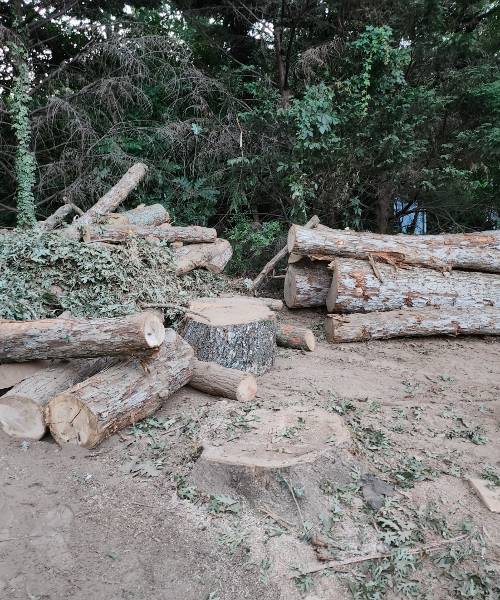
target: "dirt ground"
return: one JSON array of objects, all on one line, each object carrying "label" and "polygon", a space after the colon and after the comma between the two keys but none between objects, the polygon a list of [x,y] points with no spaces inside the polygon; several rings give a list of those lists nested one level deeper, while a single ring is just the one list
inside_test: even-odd
[{"label": "dirt ground", "polygon": [[[486,509],[465,478],[488,476],[493,483],[500,472],[500,339],[471,338],[386,341],[330,346],[321,338],[322,313],[313,311],[284,312],[280,319],[311,326],[321,339],[315,353],[279,349],[275,369],[259,379],[258,397],[247,405],[211,397],[186,387],[166,402],[156,417],[124,431],[91,451],[56,446],[48,437],[38,443],[9,439],[0,431],[0,598],[12,600],[191,600],[401,598],[500,598],[500,516]],[[204,444],[224,447],[255,439],[266,420],[286,409],[297,415],[297,422],[278,431],[269,443],[286,456],[315,441],[315,454],[289,468],[211,467],[202,454]],[[351,438],[322,440],[315,433],[326,413],[342,420]],[[306,572],[326,565],[317,558],[340,561],[374,553],[390,554],[385,560],[352,564],[339,571]],[[412,551],[442,541],[438,551],[426,554]]]}]

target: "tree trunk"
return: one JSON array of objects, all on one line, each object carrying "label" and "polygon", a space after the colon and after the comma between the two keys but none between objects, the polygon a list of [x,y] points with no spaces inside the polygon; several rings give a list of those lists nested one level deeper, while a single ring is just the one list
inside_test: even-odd
[{"label": "tree trunk", "polygon": [[66,203],[60,207],[51,215],[46,219],[44,221],[38,222],[38,226],[42,231],[47,232],[51,231],[55,229],[64,222],[65,218],[74,212],[78,212],[80,210],[74,204],[70,203]]},{"label": "tree trunk", "polygon": [[334,271],[333,278],[326,302],[328,311],[345,313],[396,310],[406,307],[415,308],[431,307],[476,308],[487,306],[500,307],[500,277],[494,274],[458,271],[444,274],[432,269],[415,267],[407,268],[396,268],[383,264],[377,264],[374,269],[368,261],[337,257],[331,265]]},{"label": "tree trunk", "polygon": [[164,343],[149,357],[140,359],[136,358],[122,362],[78,384],[53,398],[47,405],[46,419],[52,435],[58,444],[70,443],[92,448],[114,433],[153,414],[165,400],[181,387],[188,383],[192,375],[193,349],[172,330],[167,330]]},{"label": "tree trunk", "polygon": [[344,230],[335,230],[324,227],[311,230],[293,224],[288,234],[288,251],[318,260],[330,261],[337,256],[361,259],[367,259],[370,255],[375,259],[392,264],[405,264],[443,269],[455,268],[500,273],[500,231],[491,231],[469,234],[418,235],[384,235]]},{"label": "tree trunk", "polygon": [[309,351],[314,351],[316,346],[316,341],[313,332],[309,329],[287,324],[279,324],[276,339],[278,346]]},{"label": "tree trunk", "polygon": [[134,238],[155,238],[163,241],[170,242],[181,241],[187,243],[204,243],[213,242],[217,239],[217,234],[215,229],[197,226],[179,227],[174,226],[162,227],[136,226],[132,225],[114,226],[104,225],[100,226],[95,225],[85,231],[84,236],[85,241],[90,242],[103,242],[122,243]]},{"label": "tree trunk", "polygon": [[222,366],[260,375],[270,370],[274,362],[275,352],[276,321],[274,313],[262,304],[251,300],[246,302],[242,299],[227,298],[222,303],[220,299],[206,299],[192,302],[189,307],[198,314],[186,314],[182,335],[193,347],[199,361],[214,362]]},{"label": "tree trunk", "polygon": [[299,263],[289,265],[286,274],[284,286],[284,296],[285,302],[288,308],[295,308],[325,306],[327,294],[332,280],[332,276],[325,263],[316,263],[306,260]]},{"label": "tree trunk", "polygon": [[139,184],[147,173],[147,166],[142,163],[135,163],[127,172],[116,184],[74,223],[69,227],[64,230],[64,235],[73,239],[79,239],[82,228],[90,225],[96,222],[105,215],[114,211]]},{"label": "tree trunk", "polygon": [[111,225],[127,225],[150,226],[158,226],[169,222],[170,218],[169,214],[163,205],[159,204],[154,204],[150,205],[142,205],[131,210],[119,213],[112,213],[105,216],[102,222]]},{"label": "tree trunk", "polygon": [[194,244],[183,246],[174,250],[176,261],[176,274],[181,275],[198,268],[204,268],[213,273],[221,273],[231,258],[233,253],[231,245],[227,240],[221,239],[217,239],[212,243]]},{"label": "tree trunk", "polygon": [[346,342],[365,341],[373,339],[387,339],[397,337],[405,337],[443,335],[459,335],[463,334],[480,335],[500,335],[500,309],[488,307],[465,309],[451,308],[447,307],[442,309],[431,308],[407,309],[379,313],[375,312],[365,314],[339,315],[328,315],[325,326],[327,340],[331,342]]},{"label": "tree trunk", "polygon": [[12,387],[43,369],[47,368],[51,365],[50,361],[38,360],[22,363],[14,363],[0,364],[0,390]]},{"label": "tree trunk", "polygon": [[164,327],[157,315],[146,312],[117,318],[83,320],[58,318],[29,321],[0,321],[0,361],[28,361],[34,359],[107,356],[118,355],[147,350],[160,346],[164,339]]},{"label": "tree trunk", "polygon": [[[262,283],[268,275],[276,266],[288,253],[288,249],[286,245],[285,247],[281,249],[279,253],[275,256],[267,263],[259,274],[252,283],[251,290],[254,291],[260,287]],[[315,214],[303,227],[307,229],[313,228],[319,224],[319,217]]]},{"label": "tree trunk", "polygon": [[112,363],[111,361],[116,359],[101,358],[97,359],[81,359],[49,368],[35,374],[16,385],[6,394],[0,398],[0,423],[5,433],[13,437],[40,440],[46,432],[46,426],[44,410],[47,404],[53,397],[76,384],[101,371]]},{"label": "tree trunk", "polygon": [[213,362],[204,362],[195,360],[193,371],[193,375],[189,383],[192,387],[214,396],[219,396],[240,401],[250,401],[255,397],[257,390],[257,383],[253,374],[233,369],[223,367]]}]

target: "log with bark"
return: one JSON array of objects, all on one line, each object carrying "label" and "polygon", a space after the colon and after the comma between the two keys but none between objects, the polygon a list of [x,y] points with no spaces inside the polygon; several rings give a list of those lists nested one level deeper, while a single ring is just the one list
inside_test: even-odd
[{"label": "log with bark", "polygon": [[123,243],[135,238],[155,238],[162,241],[170,242],[181,241],[185,243],[203,243],[214,242],[217,237],[216,229],[197,226],[178,227],[176,226],[160,227],[128,225],[119,225],[115,226],[107,225],[94,225],[84,231],[84,240],[88,242],[96,242]]},{"label": "log with bark", "polygon": [[55,229],[64,222],[65,218],[74,212],[81,215],[83,213],[77,206],[72,203],[66,203],[60,207],[51,215],[43,221],[37,223],[38,228],[46,233]]},{"label": "log with bark", "polygon": [[217,239],[212,243],[190,244],[174,249],[176,264],[176,274],[181,275],[198,268],[204,268],[213,273],[221,273],[231,258],[233,253],[231,245],[227,240],[221,239]]},{"label": "log with bark", "polygon": [[288,233],[288,252],[309,257],[313,259],[330,261],[337,256],[361,259],[366,259],[370,256],[378,260],[391,264],[425,266],[440,269],[449,269],[453,268],[496,273],[500,273],[500,231],[488,231],[479,233],[428,235],[389,235],[331,229],[324,227],[309,229],[293,224]]},{"label": "log with bark", "polygon": [[308,351],[314,351],[316,346],[316,340],[314,334],[310,329],[289,324],[279,324],[276,337],[277,346]]},{"label": "log with bark", "polygon": [[51,362],[44,360],[36,360],[22,363],[12,363],[0,364],[0,390],[9,388],[17,384],[38,372],[51,366]]},{"label": "log with bark", "polygon": [[95,223],[104,216],[114,211],[139,184],[145,176],[147,171],[147,166],[142,163],[135,163],[117,183],[75,222],[71,225],[63,230],[62,234],[71,239],[79,239],[83,228]]},{"label": "log with bark", "polygon": [[56,442],[61,445],[68,443],[92,448],[114,433],[151,415],[177,390],[188,383],[192,376],[194,355],[192,348],[171,329],[166,331],[165,341],[151,356],[144,358],[133,358],[106,369],[105,373],[97,374],[54,397],[48,404],[46,410],[46,421]]},{"label": "log with bark", "polygon": [[76,384],[92,376],[113,364],[117,360],[104,357],[96,359],[80,359],[45,369],[27,378],[15,386],[6,394],[0,397],[0,424],[6,434],[15,437],[38,440],[42,438],[46,432],[45,407],[52,398]]},{"label": "log with bark", "polygon": [[[272,258],[263,268],[257,277],[253,281],[250,289],[254,291],[260,287],[265,279],[281,260],[285,258],[288,253],[288,249],[286,245],[285,247],[281,249],[279,253]],[[315,214],[304,226],[304,228],[309,229],[313,228],[319,224],[319,217]]]},{"label": "log with bark", "polygon": [[331,264],[333,271],[333,278],[326,302],[328,311],[345,313],[396,310],[404,307],[415,308],[431,307],[470,308],[479,308],[485,306],[500,307],[500,277],[495,274],[477,272],[455,271],[448,273],[442,273],[433,269],[416,267],[398,268],[380,263],[376,263],[376,269],[367,261],[345,258],[336,258]]},{"label": "log with bark", "polygon": [[442,309],[433,308],[406,309],[383,312],[360,313],[348,315],[328,315],[325,324],[326,337],[328,341],[336,343],[345,342],[367,341],[373,339],[386,339],[398,337],[408,337],[442,335],[500,335],[500,309],[489,307],[463,309],[446,307]]},{"label": "log with bark", "polygon": [[315,263],[306,259],[299,263],[289,264],[285,278],[284,289],[284,297],[287,308],[315,307],[324,306],[326,302],[326,298],[332,281],[332,275],[328,268],[326,263],[319,262]]},{"label": "log with bark", "polygon": [[28,321],[0,321],[0,360],[5,362],[26,361],[50,358],[113,356],[148,350],[158,347],[163,341],[165,333],[163,323],[156,314],[144,312],[122,317],[99,319],[83,319],[63,318]]},{"label": "log with bark", "polygon": [[118,213],[112,213],[107,215],[103,218],[102,223],[113,225],[127,225],[150,226],[157,226],[168,223],[170,219],[169,214],[163,205],[159,204],[153,204],[151,205],[142,205],[130,210]]},{"label": "log with bark", "polygon": [[257,383],[254,375],[250,373],[221,366],[213,362],[206,362],[195,360],[193,368],[193,375],[189,383],[190,386],[211,395],[227,398],[240,401],[250,401],[255,397],[257,390]]},{"label": "log with bark", "polygon": [[223,300],[202,299],[190,303],[189,307],[193,312],[186,315],[182,330],[183,337],[192,345],[199,360],[207,362],[214,362],[222,366],[260,375],[270,370],[274,362],[275,353],[276,319],[274,313],[261,303],[249,300],[227,298]]}]

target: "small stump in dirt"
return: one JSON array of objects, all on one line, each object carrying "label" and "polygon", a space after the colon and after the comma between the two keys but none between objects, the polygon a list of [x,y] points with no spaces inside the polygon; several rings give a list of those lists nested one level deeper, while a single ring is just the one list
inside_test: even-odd
[{"label": "small stump in dirt", "polygon": [[187,314],[182,332],[183,338],[194,348],[197,359],[207,362],[214,362],[222,366],[260,375],[270,370],[273,366],[276,347],[276,331],[277,327],[275,315],[268,307],[251,299],[246,301],[241,298],[213,299],[205,298],[190,303],[190,309],[194,312]]}]

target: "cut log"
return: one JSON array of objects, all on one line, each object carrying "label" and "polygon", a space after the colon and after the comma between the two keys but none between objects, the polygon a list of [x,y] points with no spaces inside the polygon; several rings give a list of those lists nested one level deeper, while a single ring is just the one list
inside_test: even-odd
[{"label": "cut log", "polygon": [[43,369],[47,368],[51,365],[50,361],[38,360],[22,363],[14,363],[0,364],[0,389],[6,389],[12,387]]},{"label": "cut log", "polygon": [[159,204],[154,204],[150,205],[142,205],[131,210],[118,213],[112,213],[105,216],[102,222],[111,225],[127,225],[150,226],[158,226],[169,222],[170,218],[169,214],[163,205]]},{"label": "cut log", "polygon": [[101,226],[95,225],[85,230],[84,239],[88,242],[103,242],[122,243],[134,238],[155,238],[163,241],[170,242],[181,241],[185,243],[202,243],[213,242],[217,239],[217,234],[215,229],[197,226],[179,227],[174,226],[164,227],[160,227],[136,226],[132,225],[112,226],[105,225]]},{"label": "cut log", "polygon": [[466,309],[445,308],[441,309],[432,308],[410,309],[383,312],[361,313],[349,315],[328,315],[325,324],[326,337],[328,341],[334,343],[364,341],[375,339],[387,339],[391,338],[442,335],[500,335],[500,309],[488,307]]},{"label": "cut log", "polygon": [[82,214],[82,211],[72,203],[66,203],[60,207],[51,215],[46,219],[42,221],[37,224],[40,229],[45,232],[51,231],[55,229],[64,222],[65,218],[74,212]]},{"label": "cut log", "polygon": [[[254,290],[258,289],[268,275],[276,266],[281,260],[285,258],[288,253],[288,249],[286,245],[284,248],[267,263],[259,274],[254,280],[250,289]],[[308,229],[313,228],[319,224],[319,217],[315,214],[303,227]]]},{"label": "cut log", "polygon": [[257,383],[253,374],[229,368],[223,367],[213,362],[204,362],[195,360],[192,378],[188,384],[194,388],[214,396],[219,396],[240,401],[250,401],[255,397],[257,390]]},{"label": "cut log", "polygon": [[315,307],[324,306],[326,302],[326,298],[332,281],[332,275],[325,263],[315,263],[305,260],[299,263],[289,265],[287,271],[284,286],[284,297],[287,308]]},{"label": "cut log", "polygon": [[0,360],[8,362],[53,358],[112,356],[147,350],[160,346],[164,338],[164,329],[162,321],[154,314],[146,312],[122,317],[102,319],[48,319],[29,321],[0,321]]},{"label": "cut log", "polygon": [[338,258],[330,264],[333,269],[332,285],[328,293],[327,304],[328,311],[345,313],[396,310],[406,307],[413,308],[433,307],[478,308],[485,306],[500,307],[500,277],[494,274],[474,272],[456,271],[449,273],[442,273],[432,269],[415,267],[407,268],[397,268],[378,262],[376,273],[368,261],[345,258]]},{"label": "cut log", "polygon": [[288,251],[292,253],[310,257],[314,259],[331,261],[336,256],[365,259],[370,255],[378,260],[393,264],[424,266],[440,269],[449,269],[453,268],[496,273],[500,273],[500,231],[488,231],[479,233],[430,235],[388,235],[346,230],[336,230],[323,227],[311,230],[294,224],[290,229],[288,237]]},{"label": "cut log", "polygon": [[308,351],[314,351],[316,346],[316,342],[314,334],[310,329],[288,324],[280,324],[277,331],[276,341],[278,345],[283,347]]},{"label": "cut log", "polygon": [[68,443],[92,448],[114,433],[151,415],[178,389],[188,383],[192,376],[193,349],[172,330],[166,330],[165,341],[150,357],[141,359],[137,358],[120,363],[76,385],[55,397],[48,403],[46,411],[46,421],[56,442],[61,445]]},{"label": "cut log", "polygon": [[77,360],[40,371],[16,385],[6,394],[0,398],[0,424],[6,434],[15,437],[38,440],[42,438],[46,431],[46,426],[44,410],[47,404],[53,397],[111,365],[113,360],[118,359],[101,358],[97,359],[83,359]]},{"label": "cut log", "polygon": [[195,313],[186,315],[182,332],[183,337],[192,345],[199,360],[207,362],[214,362],[222,366],[260,375],[270,370],[274,362],[275,352],[276,322],[274,312],[259,302],[228,298],[223,301],[219,298],[198,300],[190,303],[189,307]]},{"label": "cut log", "polygon": [[176,274],[181,275],[198,268],[204,268],[213,273],[221,273],[231,258],[233,253],[231,245],[227,240],[221,239],[217,239],[212,243],[192,244],[180,247],[174,250],[176,261]]}]

